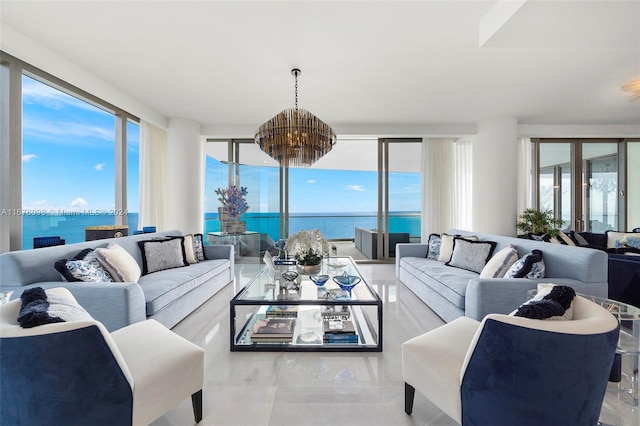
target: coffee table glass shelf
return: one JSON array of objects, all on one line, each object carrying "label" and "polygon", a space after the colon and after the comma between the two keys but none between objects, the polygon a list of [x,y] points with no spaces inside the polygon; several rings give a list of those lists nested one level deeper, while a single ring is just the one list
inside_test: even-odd
[{"label": "coffee table glass shelf", "polygon": [[[322,287],[317,285],[306,275],[300,275],[294,283],[281,279],[281,273],[288,270],[295,271],[295,266],[281,266],[275,273],[266,267],[230,301],[230,351],[357,351],[382,352],[382,300],[358,270],[354,261],[349,257],[323,259],[321,274],[331,276]],[[254,332],[258,337],[260,328],[270,318],[286,327],[287,319],[293,327],[292,334],[282,330],[272,337],[252,338]],[[350,297],[332,278],[343,274],[358,277],[362,280],[352,288]]]}]

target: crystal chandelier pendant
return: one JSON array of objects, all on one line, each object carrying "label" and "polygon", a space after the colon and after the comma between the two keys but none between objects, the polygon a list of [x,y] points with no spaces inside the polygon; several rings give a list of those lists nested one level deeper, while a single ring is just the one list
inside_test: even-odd
[{"label": "crystal chandelier pendant", "polygon": [[259,127],[255,135],[255,141],[263,151],[276,160],[283,167],[309,167],[319,159],[328,153],[336,142],[336,135],[330,126],[308,111],[298,107],[298,77],[302,72],[298,69],[293,69],[292,74],[295,78],[295,107],[284,110]]}]

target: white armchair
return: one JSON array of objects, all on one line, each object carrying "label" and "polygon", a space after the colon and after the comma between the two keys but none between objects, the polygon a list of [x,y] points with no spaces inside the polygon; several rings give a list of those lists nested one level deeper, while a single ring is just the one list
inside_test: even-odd
[{"label": "white armchair", "polygon": [[[204,370],[204,350],[172,332],[153,319],[125,327],[110,334],[100,322],[91,320],[53,323],[30,328],[21,328],[16,321],[22,301],[17,299],[0,306],[0,346],[2,353],[0,361],[0,424],[77,425],[148,425],[191,395],[196,424],[202,419],[202,393]],[[59,288],[52,291],[75,300],[68,290]]]},{"label": "white armchair", "polygon": [[570,321],[548,321],[494,314],[488,315],[480,322],[463,316],[441,327],[405,342],[402,347],[402,365],[405,384],[405,413],[412,414],[415,389],[461,425],[547,425],[580,426],[597,424],[618,339],[619,325],[615,317],[602,307],[577,295],[574,300],[574,319]]}]

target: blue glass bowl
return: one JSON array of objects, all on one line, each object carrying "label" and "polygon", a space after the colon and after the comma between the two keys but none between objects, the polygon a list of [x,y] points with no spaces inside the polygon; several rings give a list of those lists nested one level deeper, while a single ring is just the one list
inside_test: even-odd
[{"label": "blue glass bowl", "polygon": [[324,275],[314,274],[309,276],[310,280],[314,282],[319,287],[324,285],[328,280],[330,278],[329,275]]},{"label": "blue glass bowl", "polygon": [[343,290],[347,291],[350,293],[352,288],[362,280],[359,276],[348,275],[344,274],[335,276],[333,279],[339,286]]}]

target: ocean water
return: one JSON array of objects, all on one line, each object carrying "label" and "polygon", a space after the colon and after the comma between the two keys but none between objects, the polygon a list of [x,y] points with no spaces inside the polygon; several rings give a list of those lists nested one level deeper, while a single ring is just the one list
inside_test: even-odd
[{"label": "ocean water", "polygon": [[[66,240],[67,244],[85,241],[85,226],[111,225],[115,224],[115,216],[111,214],[45,214],[43,215],[23,215],[23,249],[33,249],[33,238],[41,236],[59,236]],[[355,227],[370,229],[377,229],[377,217],[375,213],[309,213],[303,214],[289,215],[290,235],[302,229],[319,229],[327,239],[353,239],[355,235]],[[246,230],[265,233],[275,240],[279,239],[279,213],[244,213],[240,219],[247,223]],[[420,235],[420,212],[395,212],[390,214],[389,221],[389,232],[409,232],[412,237]],[[217,212],[205,213],[203,233],[220,231],[220,225]],[[138,221],[138,213],[129,213],[127,217],[130,235],[137,229]]]}]

